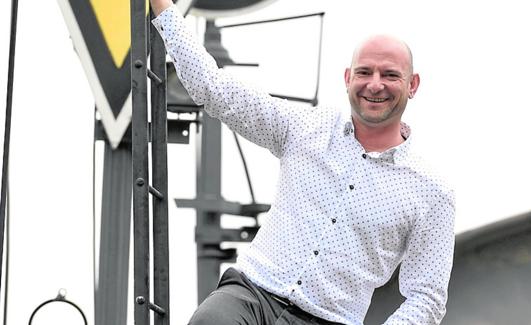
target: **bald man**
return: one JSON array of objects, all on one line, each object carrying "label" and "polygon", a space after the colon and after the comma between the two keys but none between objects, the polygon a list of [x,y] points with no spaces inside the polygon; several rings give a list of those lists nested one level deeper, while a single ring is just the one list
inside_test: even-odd
[{"label": "bald man", "polygon": [[302,107],[241,83],[217,67],[214,61],[186,28],[182,17],[169,0],[150,0],[156,16],[153,22],[164,40],[179,77],[195,102],[203,106],[206,113],[218,119],[249,140],[268,149],[279,159],[280,172],[276,197],[266,218],[250,246],[238,256],[237,263],[222,275],[218,288],[198,307],[189,324],[362,324],[375,289],[385,284],[400,265],[399,286],[405,301],[387,320],[385,324],[439,324],[445,313],[448,283],[453,259],[454,194],[432,171],[412,145],[411,130],[401,119],[409,99],[413,98],[419,86],[419,75],[414,72],[411,51],[404,42],[388,36],[377,36],[367,39],[355,50],[350,68],[345,69],[344,78],[351,108]]}]

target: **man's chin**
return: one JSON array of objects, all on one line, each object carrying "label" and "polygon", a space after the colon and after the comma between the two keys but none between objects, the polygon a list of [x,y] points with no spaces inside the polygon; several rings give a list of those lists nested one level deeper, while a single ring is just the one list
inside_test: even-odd
[{"label": "man's chin", "polygon": [[352,110],[353,115],[363,124],[368,126],[375,127],[389,124],[390,120],[392,119],[393,111],[388,108],[382,108],[378,110],[373,109],[364,107],[361,111],[357,109]]},{"label": "man's chin", "polygon": [[387,114],[364,114],[360,115],[361,120],[368,124],[372,124],[375,126],[382,124],[386,124],[384,123],[389,119],[389,115]]}]

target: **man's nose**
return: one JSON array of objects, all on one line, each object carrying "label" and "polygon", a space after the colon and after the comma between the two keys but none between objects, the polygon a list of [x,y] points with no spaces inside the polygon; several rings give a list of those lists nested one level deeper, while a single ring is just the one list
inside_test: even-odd
[{"label": "man's nose", "polygon": [[368,90],[372,92],[372,93],[376,93],[384,89],[384,85],[382,81],[381,76],[377,73],[376,73],[372,75],[372,77],[367,86]]}]

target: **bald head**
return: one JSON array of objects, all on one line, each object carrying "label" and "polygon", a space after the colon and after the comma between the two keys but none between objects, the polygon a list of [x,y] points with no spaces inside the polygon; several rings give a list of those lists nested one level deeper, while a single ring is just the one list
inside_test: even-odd
[{"label": "bald head", "polygon": [[402,52],[406,56],[408,65],[407,69],[410,74],[414,73],[413,72],[413,58],[411,50],[407,44],[402,40],[392,36],[388,35],[375,35],[366,39],[358,45],[355,49],[353,53],[352,62],[353,67],[358,60],[361,53],[369,49],[373,50],[375,49],[381,51],[394,51],[398,53]]},{"label": "bald head", "polygon": [[351,67],[346,69],[344,77],[352,110],[353,121],[359,125],[364,125],[372,128],[377,127],[385,128],[391,126],[399,130],[401,116],[405,109],[409,99],[413,98],[419,85],[420,79],[418,74],[413,72],[411,51],[404,41],[385,35],[377,35],[367,39],[358,46],[354,52]]}]

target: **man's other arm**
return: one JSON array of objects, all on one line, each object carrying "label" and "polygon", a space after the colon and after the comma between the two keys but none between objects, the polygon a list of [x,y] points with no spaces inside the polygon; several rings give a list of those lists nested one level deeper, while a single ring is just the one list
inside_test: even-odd
[{"label": "man's other arm", "polygon": [[453,255],[455,239],[454,226],[455,206],[453,192],[437,194],[435,199],[425,214],[418,219],[408,241],[408,247],[400,268],[399,282],[400,292],[407,299],[384,324],[388,325],[403,324],[434,325],[440,323],[446,312],[447,292],[453,261]]}]

